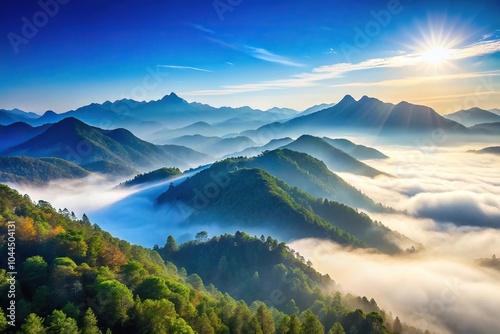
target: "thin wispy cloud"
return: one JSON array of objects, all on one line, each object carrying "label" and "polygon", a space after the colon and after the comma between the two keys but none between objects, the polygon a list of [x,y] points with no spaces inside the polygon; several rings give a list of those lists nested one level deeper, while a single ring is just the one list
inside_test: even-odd
[{"label": "thin wispy cloud", "polygon": [[493,71],[473,73],[463,73],[447,75],[429,76],[408,77],[400,79],[396,79],[386,80],[371,82],[356,82],[332,85],[328,87],[393,87],[410,86],[423,83],[430,82],[450,80],[457,79],[461,79],[478,78],[488,76],[500,76],[500,70],[498,71]]},{"label": "thin wispy cloud", "polygon": [[[224,95],[273,89],[297,88],[314,86],[318,82],[342,77],[351,72],[368,70],[380,68],[397,68],[410,67],[427,62],[425,53],[413,52],[390,57],[369,59],[365,61],[357,63],[340,63],[322,66],[314,68],[311,72],[306,72],[297,74],[285,79],[266,81],[257,83],[228,86],[223,86],[219,89],[188,92],[183,93],[186,95],[197,96],[206,95]],[[488,40],[469,45],[460,49],[458,48],[447,50],[447,61],[459,60],[493,54],[500,51],[500,40]],[[217,42],[222,43],[226,46],[234,48],[234,45],[228,45],[222,41],[216,40]],[[265,53],[261,52],[263,58]]]},{"label": "thin wispy cloud", "polygon": [[244,53],[256,59],[279,64],[287,66],[298,67],[302,67],[306,65],[294,61],[287,57],[279,55],[263,48],[245,45],[232,44],[217,38],[210,37],[206,37],[206,39],[212,42],[222,46],[239,52]]},{"label": "thin wispy cloud", "polygon": [[190,25],[194,27],[196,29],[203,32],[211,34],[215,34],[216,33],[212,30],[207,28],[206,27],[199,24],[195,24],[191,23]]},{"label": "thin wispy cloud", "polygon": [[205,69],[195,67],[187,66],[169,65],[157,65],[157,67],[163,68],[167,68],[185,70],[191,70],[196,71],[207,72],[212,73],[212,71]]},{"label": "thin wispy cloud", "polygon": [[246,48],[250,51],[250,55],[251,55],[255,58],[266,61],[274,63],[282,64],[283,65],[297,67],[301,67],[305,65],[293,61],[287,58],[273,53],[265,49],[248,46]]}]

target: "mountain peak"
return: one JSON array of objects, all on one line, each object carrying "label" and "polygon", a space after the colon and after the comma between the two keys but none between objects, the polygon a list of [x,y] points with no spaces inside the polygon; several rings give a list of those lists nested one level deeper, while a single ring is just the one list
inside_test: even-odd
[{"label": "mountain peak", "polygon": [[161,100],[161,101],[170,103],[183,104],[188,104],[186,103],[188,102],[181,98],[173,92],[172,92],[169,94],[164,96]]},{"label": "mountain peak", "polygon": [[350,95],[348,94],[344,96],[342,100],[338,103],[338,105],[343,104],[350,104],[356,102],[356,100]]},{"label": "mountain peak", "polygon": [[58,114],[51,110],[47,110],[42,116],[49,116],[58,115]]}]

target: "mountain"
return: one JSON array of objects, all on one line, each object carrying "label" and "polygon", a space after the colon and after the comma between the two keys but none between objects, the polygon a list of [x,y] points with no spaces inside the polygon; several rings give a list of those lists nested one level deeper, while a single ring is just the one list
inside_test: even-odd
[{"label": "mountain", "polygon": [[449,119],[462,124],[468,127],[483,123],[489,123],[500,122],[500,116],[492,112],[478,108],[473,108],[466,110],[461,110],[454,113],[443,116]]},{"label": "mountain", "polygon": [[485,123],[474,125],[468,129],[474,133],[481,134],[500,134],[500,122],[497,122],[493,123]]},{"label": "mountain", "polygon": [[331,104],[324,103],[322,104],[316,105],[309,108],[300,113],[300,116],[303,116],[311,114],[316,112],[322,110],[332,107],[336,104],[334,103],[329,103]]},{"label": "mountain", "polygon": [[189,103],[172,92],[159,100],[146,102],[139,102],[131,100],[123,100],[105,103],[103,106],[119,114],[126,114],[132,117],[147,121],[152,121],[164,124],[168,124],[169,128],[178,127],[182,127],[197,122],[203,122],[210,123],[221,122],[231,118],[243,116],[250,117],[255,120],[262,119],[285,119],[287,116],[277,113],[268,113],[247,107],[235,108],[225,107],[217,108],[204,104],[194,102]]},{"label": "mountain", "polygon": [[148,132],[153,129],[162,127],[162,124],[151,122],[146,122],[138,118],[133,117],[129,115],[130,111],[126,110],[122,111],[118,109],[116,111],[112,109],[111,105],[105,104],[92,103],[92,104],[78,108],[78,109],[58,114],[52,111],[48,111],[38,118],[30,121],[30,124],[35,125],[40,125],[50,123],[56,123],[66,118],[72,117],[90,125],[105,129],[121,128],[126,128],[135,132],[142,132],[146,127]]},{"label": "mountain", "polygon": [[493,154],[500,155],[500,146],[494,146],[490,147],[487,147],[480,150],[474,151],[470,151],[470,152],[482,154]]},{"label": "mountain", "polygon": [[241,135],[257,138],[261,133],[272,133],[275,138],[285,136],[298,136],[305,133],[312,134],[316,133],[321,134],[331,133],[331,131],[341,131],[347,134],[351,133],[368,135],[386,136],[399,135],[408,140],[410,135],[422,135],[438,129],[444,130],[450,133],[464,133],[468,130],[462,125],[443,117],[428,107],[401,102],[396,105],[383,102],[377,99],[364,96],[357,102],[351,95],[346,95],[340,102],[332,107],[307,115],[298,117],[282,123],[274,122],[256,130],[242,132]]},{"label": "mountain", "polygon": [[199,152],[188,147],[183,146],[179,145],[157,145],[162,149],[169,154],[184,162],[184,166],[187,162],[190,167],[196,167],[210,163],[216,160],[211,156],[204,153]]},{"label": "mountain", "polygon": [[[285,240],[312,237],[332,240],[341,244],[356,247],[370,246],[391,254],[398,253],[402,250],[393,240],[399,240],[412,244],[410,240],[371,220],[368,216],[342,204],[336,202],[315,198],[296,187],[292,187],[263,169],[245,167],[246,163],[252,165],[255,161],[229,159],[213,165],[176,186],[171,187],[158,197],[158,204],[181,205],[191,208],[192,212],[187,219],[187,224],[208,225],[213,223],[225,227],[246,228],[268,232]],[[279,158],[288,153],[278,151],[272,154]],[[293,168],[286,168],[288,173],[288,177],[293,177]],[[343,189],[337,189],[339,194]],[[273,159],[268,159],[270,164]]]},{"label": "mountain", "polygon": [[385,159],[390,158],[378,150],[373,148],[362,145],[358,145],[346,139],[333,139],[326,137],[321,138],[334,147],[339,149],[359,160],[380,159]]},{"label": "mountain", "polygon": [[223,158],[234,157],[241,157],[239,156],[248,157],[252,157],[260,154],[265,151],[270,150],[274,150],[289,144],[294,140],[286,136],[286,138],[274,139],[270,141],[270,142],[263,146],[250,147],[242,151],[233,153]]},{"label": "mountain", "polygon": [[[272,112],[266,112],[248,107],[233,108],[229,107],[216,108],[208,105],[194,102],[190,103],[178,96],[173,92],[160,99],[147,102],[128,99],[117,100],[113,102],[107,101],[101,104],[94,103],[72,110],[58,114],[50,110],[41,116],[28,114],[24,116],[20,115],[15,115],[10,111],[0,110],[0,124],[9,124],[20,121],[36,126],[48,123],[55,123],[69,117],[74,117],[90,125],[106,129],[122,127],[130,130],[143,136],[147,136],[156,131],[163,131],[167,125],[169,129],[185,127],[197,122],[204,122],[210,124],[221,123],[231,119],[241,119],[245,121],[228,132],[229,124],[222,124],[216,128],[223,132],[213,133],[220,136],[228,133],[239,132],[269,123],[273,121],[290,119],[289,110],[283,109],[277,109]],[[184,135],[179,133],[167,137],[169,138]]]},{"label": "mountain", "polygon": [[256,145],[256,143],[248,137],[240,136],[229,138],[211,137],[207,137],[199,135],[188,135],[168,140],[167,143],[189,147],[198,151],[206,152],[211,155],[216,157],[220,157]]},{"label": "mountain", "polygon": [[191,167],[191,163],[195,164],[199,162],[184,161],[175,155],[176,148],[172,149],[157,146],[144,141],[136,137],[126,129],[104,130],[90,126],[74,118],[67,118],[52,125],[44,132],[19,145],[12,147],[2,153],[7,156],[25,155],[32,157],[58,157],[75,163],[79,165],[84,165],[100,161],[105,161],[118,164],[136,169],[150,169],[161,166],[178,166],[182,168]]},{"label": "mountain", "polygon": [[496,108],[492,109],[489,110],[489,111],[495,114],[500,116],[500,109]]},{"label": "mountain", "polygon": [[279,149],[271,151],[265,151],[261,154],[252,158],[233,158],[220,162],[230,164],[226,169],[231,170],[235,168],[260,168],[282,180],[291,186],[300,188],[301,190],[319,198],[324,198],[347,205],[351,207],[360,208],[373,211],[384,211],[383,207],[374,203],[372,200],[350,185],[341,178],[329,170],[323,162],[307,154],[287,149]]},{"label": "mountain", "polygon": [[[261,169],[243,169],[225,172],[225,164],[215,164],[211,167],[197,174],[165,192],[158,197],[158,204],[182,202],[195,210],[188,219],[189,223],[205,225],[216,222],[225,226],[234,226],[240,228],[257,228],[268,231],[286,240],[303,237],[315,237],[329,239],[346,246],[367,247],[365,243],[329,223],[300,204],[302,201],[307,202],[313,198],[299,190],[292,188],[282,181]],[[218,175],[226,178],[229,182],[226,187],[216,187],[218,196],[207,195],[193,190],[204,189],[215,180]],[[224,180],[217,180],[222,184]]]},{"label": "mountain", "polygon": [[255,119],[252,117],[243,116],[239,117],[234,117],[223,121],[210,124],[206,122],[197,122],[184,127],[175,129],[165,128],[157,131],[151,134],[146,134],[147,138],[153,142],[158,143],[164,143],[169,141],[170,139],[190,135],[214,136],[223,137],[235,137],[239,132],[257,128],[268,123],[268,121]]},{"label": "mountain", "polygon": [[176,129],[164,129],[157,131],[149,137],[153,139],[158,142],[165,141],[166,139],[180,137],[185,135],[189,135],[196,134],[206,136],[217,136],[218,132],[216,128],[212,125],[205,122],[197,122],[187,126]]},{"label": "mountain", "polygon": [[282,108],[274,107],[272,108],[265,111],[265,112],[269,113],[280,114],[287,116],[294,116],[298,114],[299,112],[296,110],[289,108]]},{"label": "mountain", "polygon": [[303,135],[293,142],[283,147],[296,151],[306,153],[324,162],[332,171],[339,172],[346,172],[370,177],[374,177],[386,174],[367,165],[339,149],[334,147],[321,138],[307,135]]},{"label": "mountain", "polygon": [[88,171],[101,174],[105,174],[106,176],[117,177],[115,178],[127,177],[138,173],[137,170],[131,167],[124,165],[120,163],[115,163],[103,160],[99,160],[94,162],[82,164],[81,167]]},{"label": "mountain", "polygon": [[[15,253],[19,273],[16,277],[16,286],[23,294],[16,294],[16,305],[23,306],[16,309],[16,326],[26,333],[102,333],[107,331],[117,333],[271,333],[293,324],[307,331],[309,322],[318,323],[328,329],[337,322],[346,328],[369,332],[374,328],[385,330],[384,324],[394,321],[391,316],[379,308],[374,300],[343,294],[331,278],[318,273],[303,258],[288,247],[272,238],[257,239],[240,232],[207,240],[202,232],[196,241],[178,246],[172,237],[168,237],[164,248],[156,247],[152,250],[120,240],[89,221],[85,215],[79,220],[68,209],[56,211],[46,200],[34,204],[28,196],[23,196],[6,186],[0,185],[0,216],[9,218],[2,228],[5,234],[15,222],[16,248],[24,251]],[[244,295],[251,307],[244,301],[237,301],[227,293],[222,293],[213,285],[226,281],[228,285],[220,287],[223,292],[230,290],[238,297]],[[7,294],[9,281],[3,272],[0,290]],[[5,312],[0,310],[0,323],[4,332],[8,327]],[[423,332],[404,326],[405,334],[419,334]],[[7,250],[8,240],[0,238],[0,249]],[[0,257],[0,267],[8,268],[7,257]],[[258,287],[252,297],[246,292]],[[181,266],[182,262],[189,268],[189,274]],[[236,291],[237,284],[245,290]],[[220,278],[212,274],[221,272]],[[166,261],[159,257],[161,252]],[[258,299],[264,295],[264,302]]]},{"label": "mountain", "polygon": [[91,174],[88,171],[74,164],[58,158],[32,158],[20,156],[12,157],[0,157],[0,182],[8,183],[21,183],[33,185],[40,185],[47,182],[59,179],[81,179]]},{"label": "mountain", "polygon": [[0,125],[9,125],[13,123],[20,122],[29,122],[33,119],[38,117],[40,116],[36,114],[31,112],[27,112],[17,109],[10,110],[0,109]]},{"label": "mountain", "polygon": [[165,181],[174,177],[181,174],[181,171],[177,168],[168,168],[164,167],[147,173],[137,175],[132,179],[119,185],[125,187],[130,187],[144,184],[149,183],[156,182]]},{"label": "mountain", "polygon": [[42,125],[44,126],[35,127],[23,122],[17,122],[5,126],[0,124],[0,138],[3,138],[0,142],[0,153],[11,147],[18,145],[34,137],[43,132],[50,127],[50,124]]}]

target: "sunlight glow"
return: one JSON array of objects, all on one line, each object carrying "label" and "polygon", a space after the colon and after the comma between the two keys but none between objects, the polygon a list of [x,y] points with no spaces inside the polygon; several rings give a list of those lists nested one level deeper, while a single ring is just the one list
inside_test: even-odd
[{"label": "sunlight glow", "polygon": [[450,49],[445,48],[441,47],[435,47],[431,48],[422,54],[422,59],[427,62],[433,64],[437,65],[449,60],[450,53]]}]

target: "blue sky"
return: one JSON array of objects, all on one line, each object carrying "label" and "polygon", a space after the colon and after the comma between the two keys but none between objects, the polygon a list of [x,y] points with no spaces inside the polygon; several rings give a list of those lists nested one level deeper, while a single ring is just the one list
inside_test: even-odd
[{"label": "blue sky", "polygon": [[[496,1],[429,1],[423,0],[357,1],[350,3],[342,1],[184,0],[113,1],[107,0],[33,0],[3,1],[0,5],[0,30],[2,34],[0,45],[0,108],[10,109],[15,107],[30,111],[41,112],[50,109],[61,112],[94,102],[102,102],[126,97],[141,100],[158,99],[172,91],[189,101],[197,101],[217,106],[249,106],[265,109],[275,106],[303,109],[318,103],[339,101],[346,93],[358,98],[367,94],[395,104],[402,100],[428,105],[443,113],[474,105],[489,108],[500,107],[500,4]],[[29,29],[33,23],[35,31]]]}]

